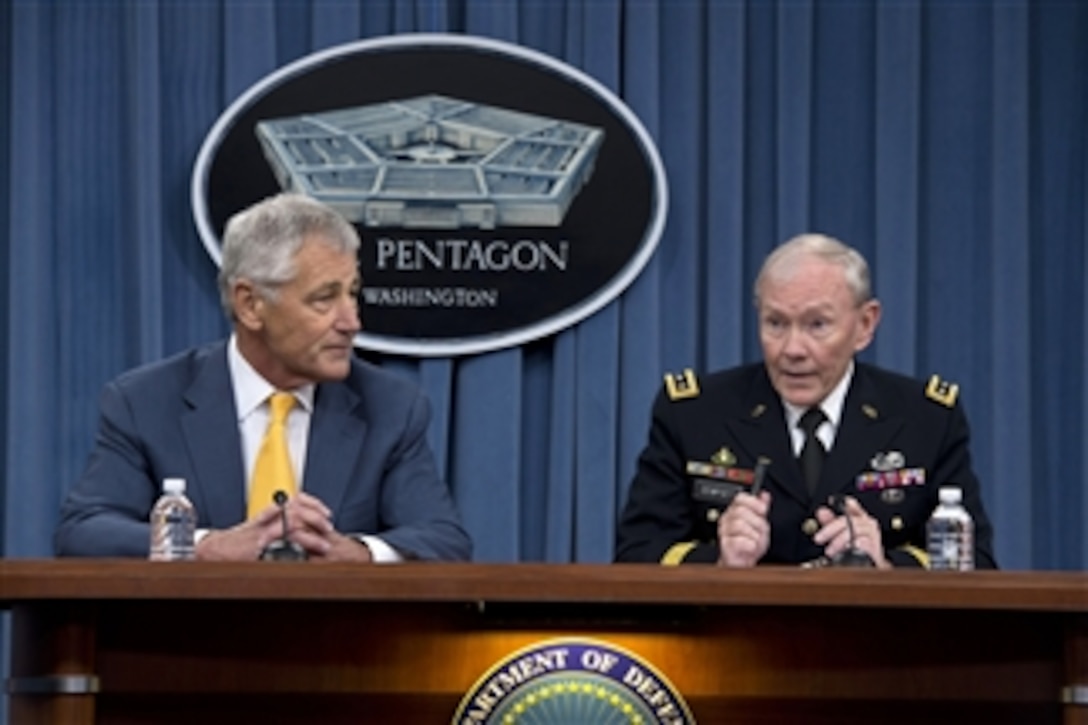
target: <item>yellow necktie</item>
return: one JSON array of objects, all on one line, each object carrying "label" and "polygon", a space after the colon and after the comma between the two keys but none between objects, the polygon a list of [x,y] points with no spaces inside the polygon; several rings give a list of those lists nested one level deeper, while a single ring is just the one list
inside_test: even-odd
[{"label": "yellow necktie", "polygon": [[285,424],[289,412],[295,403],[295,398],[291,393],[277,392],[269,397],[270,415],[269,422],[254,466],[249,493],[248,518],[253,517],[273,502],[273,496],[276,491],[282,490],[290,497],[295,496],[296,490],[293,470],[288,450]]}]

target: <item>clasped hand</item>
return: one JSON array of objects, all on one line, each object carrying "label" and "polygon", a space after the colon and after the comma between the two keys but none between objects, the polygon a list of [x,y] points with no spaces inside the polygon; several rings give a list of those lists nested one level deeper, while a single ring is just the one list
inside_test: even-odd
[{"label": "clasped hand", "polygon": [[853,529],[853,547],[868,555],[878,568],[890,568],[884,555],[881,529],[877,520],[870,516],[855,498],[848,496],[844,498],[843,514],[839,515],[826,506],[820,507],[816,513],[816,518],[821,527],[812,538],[816,543],[825,546],[824,553],[828,558],[833,559],[851,547],[850,525]]},{"label": "clasped hand", "polygon": [[[766,553],[770,545],[771,529],[767,516],[771,502],[770,492],[764,491],[757,497],[747,493],[738,493],[718,521],[719,556],[718,565],[730,567],[753,567]],[[842,515],[837,514],[828,507],[822,506],[815,513],[820,527],[813,537],[814,542],[824,547],[824,555],[832,559],[850,547],[850,537],[847,516],[854,529],[854,546],[869,555],[878,568],[890,567],[884,555],[881,530],[878,522],[868,514],[854,497],[846,497]]]},{"label": "clasped hand", "polygon": [[285,503],[282,517],[279,506],[272,504],[253,517],[229,529],[212,531],[202,538],[195,549],[199,560],[242,561],[255,560],[268,545],[284,536],[284,516],[286,520],[286,537],[304,549],[311,560],[346,561],[370,561],[369,549],[356,540],[337,532],[333,526],[331,510],[317,498],[301,491]]}]

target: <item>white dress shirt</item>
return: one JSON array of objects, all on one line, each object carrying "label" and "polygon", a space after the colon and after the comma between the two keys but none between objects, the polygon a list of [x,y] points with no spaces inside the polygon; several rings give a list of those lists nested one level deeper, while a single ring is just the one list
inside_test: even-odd
[{"label": "white dress shirt", "polygon": [[[826,451],[830,451],[840,426],[846,396],[854,371],[854,364],[852,360],[847,370],[839,382],[818,406],[824,412],[826,419],[816,430],[816,434]],[[801,417],[808,409],[796,406],[783,400],[787,428],[795,458],[799,456],[804,443],[804,433],[797,425]]]},{"label": "white dress shirt", "polygon": [[[238,351],[236,336],[231,335],[227,350],[229,374],[232,382],[242,450],[247,496],[254,465],[269,422],[270,410],[268,399],[277,389],[261,376]],[[304,476],[310,426],[313,413],[315,385],[311,383],[289,391],[296,398],[296,403],[290,411],[285,425],[289,455],[298,489],[305,490]],[[344,534],[358,539],[368,547],[375,562],[395,562],[403,560],[401,555],[377,536],[355,533]]]}]

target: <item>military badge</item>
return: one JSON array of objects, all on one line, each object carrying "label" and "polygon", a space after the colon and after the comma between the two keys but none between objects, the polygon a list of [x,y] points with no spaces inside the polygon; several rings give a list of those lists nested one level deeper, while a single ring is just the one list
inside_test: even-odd
[{"label": "military badge", "polygon": [[717,465],[724,466],[733,466],[736,462],[736,457],[728,447],[723,446],[711,456],[711,462]]},{"label": "military badge", "polygon": [[684,370],[682,374],[665,374],[664,380],[668,397],[673,401],[697,397],[700,393],[697,379],[692,369],[689,368]]},{"label": "military badge", "polygon": [[880,497],[885,504],[892,505],[898,505],[904,500],[905,496],[904,492],[902,488],[890,488],[882,491]]},{"label": "military badge", "polygon": [[958,395],[959,385],[943,380],[935,374],[931,376],[926,388],[925,393],[926,397],[940,404],[950,408],[954,405]]},{"label": "military badge", "polygon": [[722,507],[728,506],[737,493],[752,485],[755,475],[754,470],[716,464],[707,462],[689,461],[686,465],[686,473],[692,477],[692,496],[696,501]]},{"label": "military badge", "polygon": [[901,468],[896,470],[882,471],[869,471],[859,474],[856,478],[855,484],[858,491],[880,490],[925,485],[926,473],[924,468]]},{"label": "military badge", "polygon": [[754,470],[694,461],[689,461],[686,465],[686,474],[693,476],[750,485],[754,479]]},{"label": "military badge", "polygon": [[901,451],[892,451],[888,452],[879,452],[870,460],[870,467],[876,471],[885,472],[901,468],[905,465],[905,458]]}]

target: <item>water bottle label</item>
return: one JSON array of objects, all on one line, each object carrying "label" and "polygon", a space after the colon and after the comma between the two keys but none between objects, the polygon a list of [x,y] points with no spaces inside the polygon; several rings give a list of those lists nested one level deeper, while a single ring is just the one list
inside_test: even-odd
[{"label": "water bottle label", "polygon": [[973,568],[973,554],[970,536],[965,532],[954,530],[939,532],[931,532],[927,548],[930,559],[930,565],[932,569],[968,570]]},{"label": "water bottle label", "polygon": [[150,558],[154,560],[171,560],[192,559],[194,554],[195,518],[192,508],[187,503],[174,501],[164,498],[153,510],[151,518],[151,545]]},{"label": "water bottle label", "polygon": [[953,536],[946,536],[941,544],[942,550],[941,556],[948,561],[958,561],[960,554],[960,542]]}]

